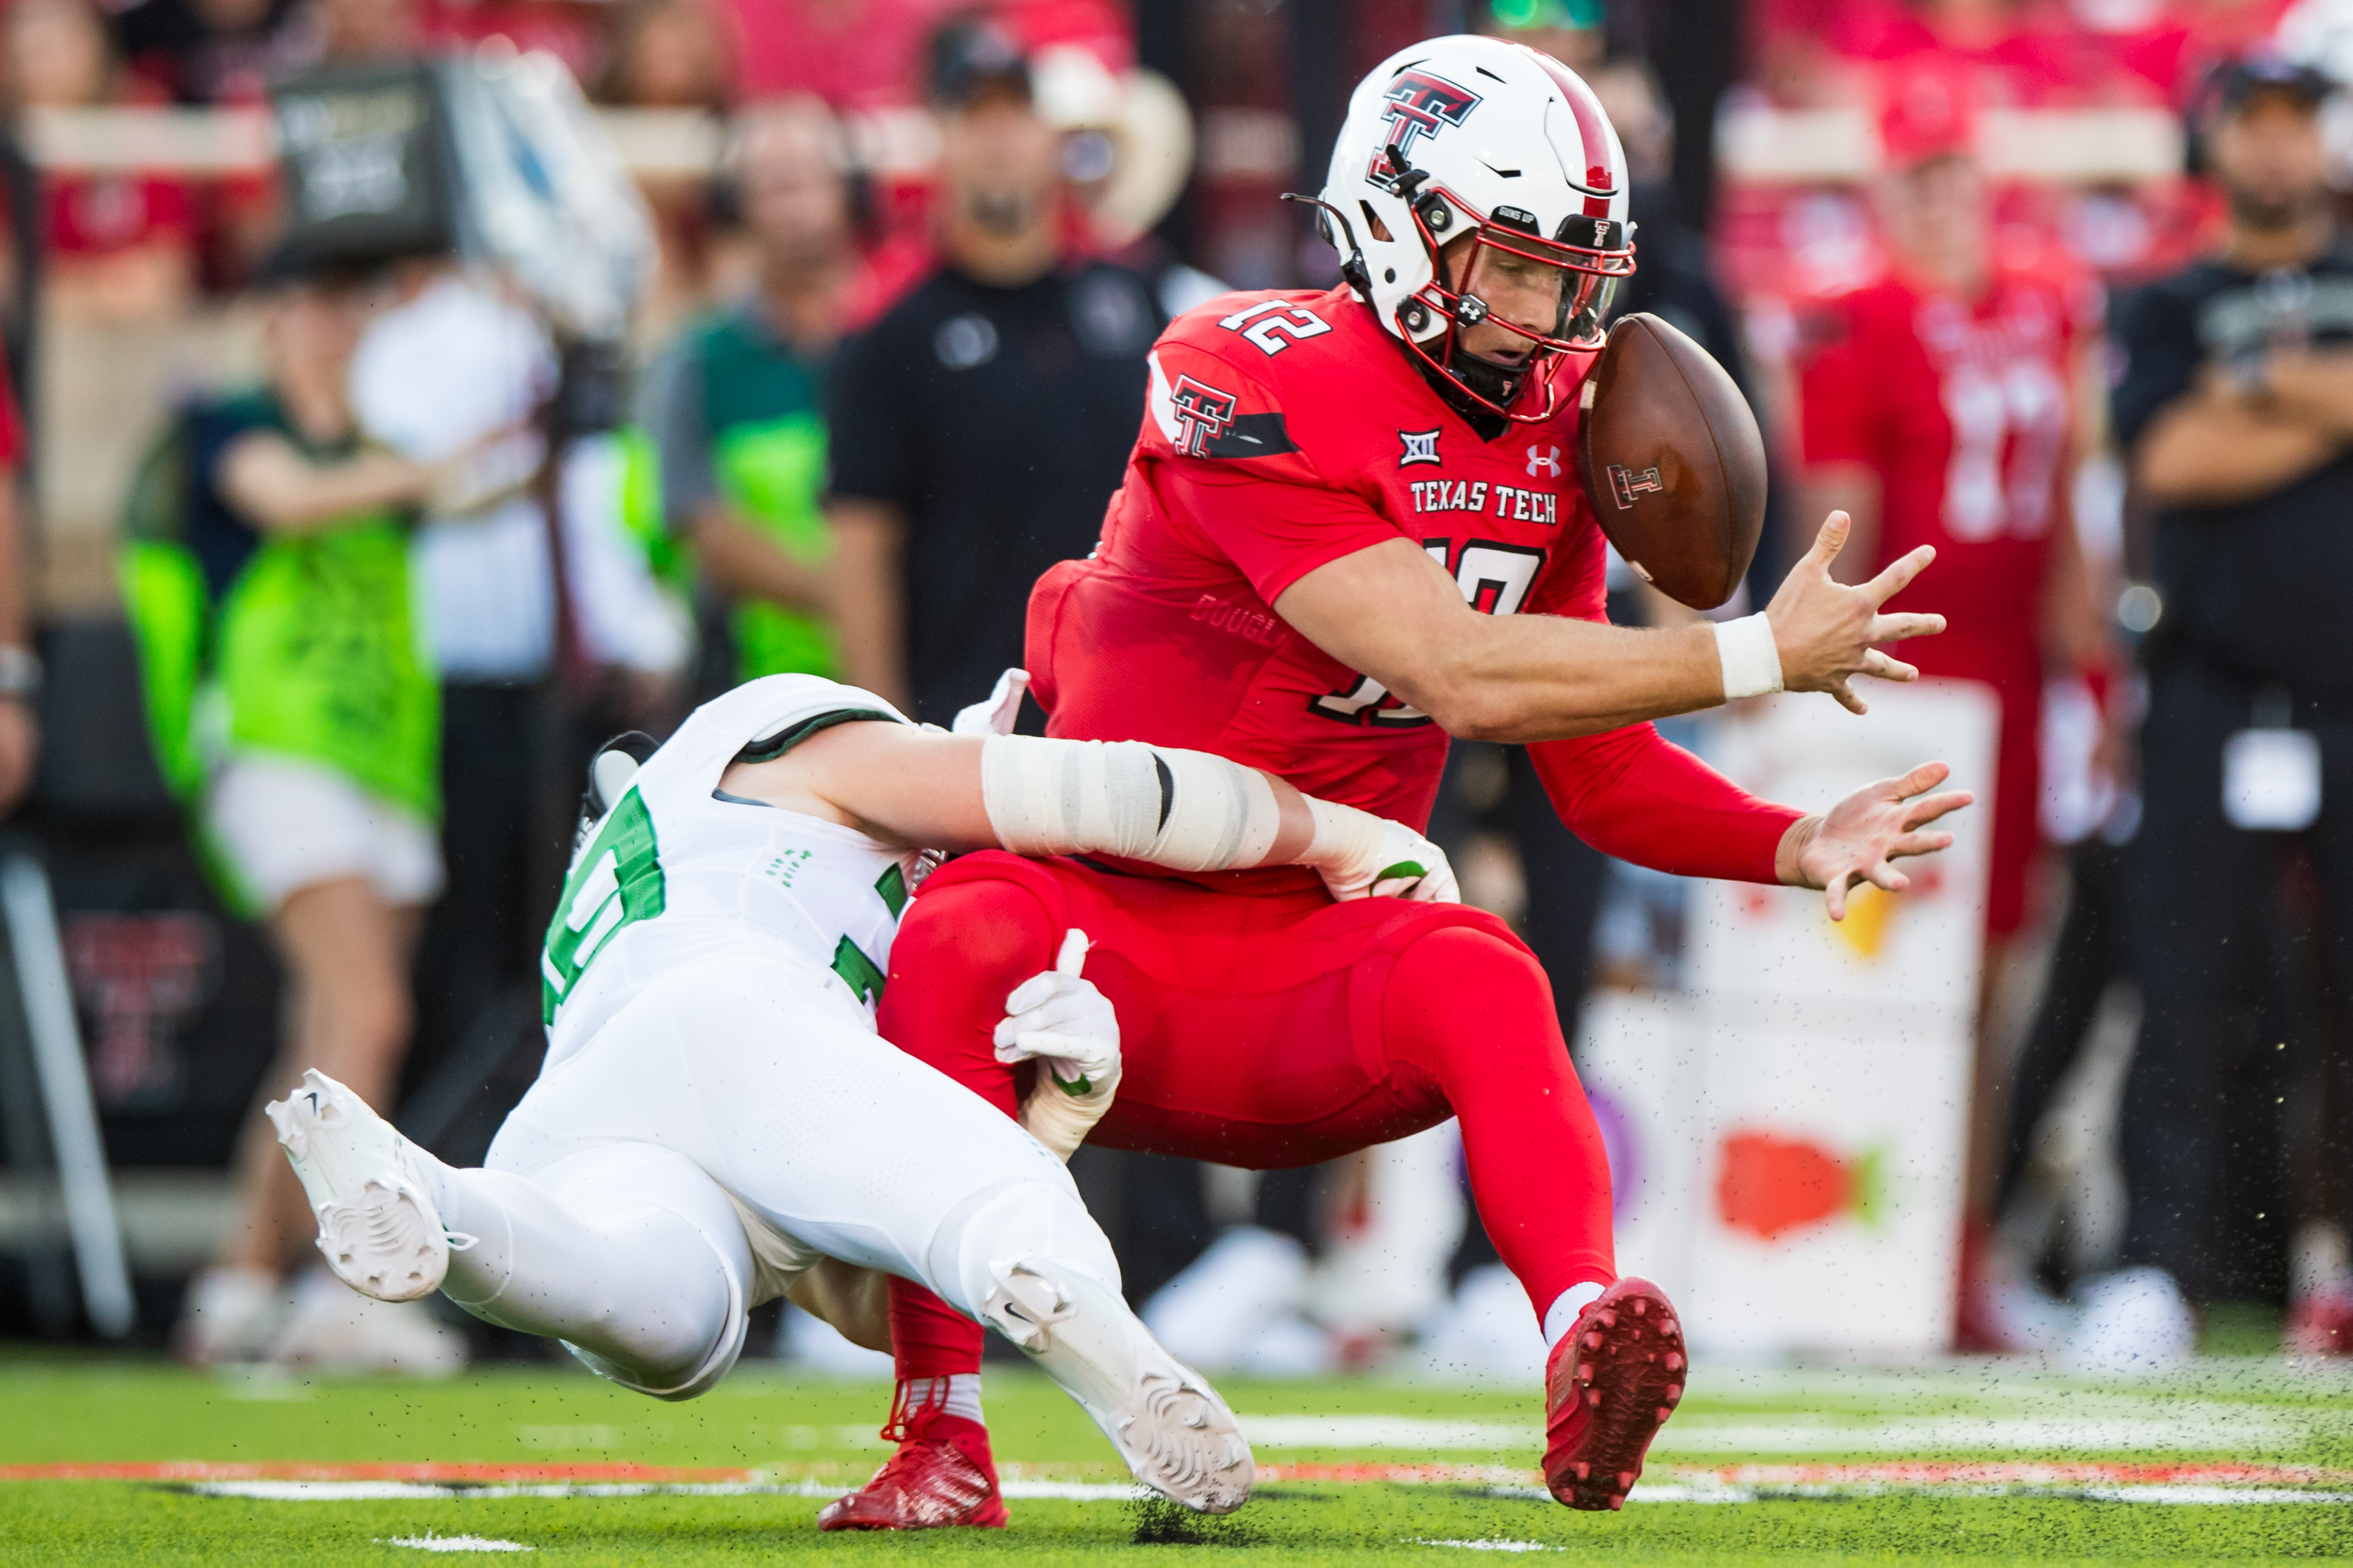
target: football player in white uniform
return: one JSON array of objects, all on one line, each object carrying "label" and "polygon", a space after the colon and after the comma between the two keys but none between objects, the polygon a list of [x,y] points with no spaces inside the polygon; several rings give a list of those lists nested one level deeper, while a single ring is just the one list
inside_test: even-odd
[{"label": "football player in white uniform", "polygon": [[[714,1385],[740,1354],[748,1307],[786,1293],[866,1344],[888,1344],[876,1270],[917,1280],[1017,1343],[1089,1411],[1141,1482],[1188,1508],[1223,1513],[1248,1498],[1253,1462],[1230,1413],[1211,1388],[1155,1343],[1121,1299],[1117,1262],[1061,1163],[1108,1107],[1118,1079],[1118,1027],[1108,1002],[1078,973],[1085,939],[1071,932],[1057,967],[1016,989],[996,1037],[1002,1059],[1041,1058],[1020,1124],[879,1037],[872,1024],[898,920],[933,850],[1110,855],[1191,871],[1293,863],[1315,867],[1335,896],[1454,897],[1443,855],[1418,834],[1219,758],[1170,748],[921,730],[873,695],[809,676],[755,679],[701,709],[639,767],[615,750],[599,756],[582,837],[543,955],[547,1061],[478,1169],[453,1169],[405,1140],[354,1094],[317,1071],[269,1111],[319,1218],[321,1248],[337,1275],[366,1296],[400,1301],[438,1289],[484,1321],[557,1339],[602,1376],[659,1398],[688,1399]],[[1010,676],[996,700],[997,725],[1020,693]]]}]

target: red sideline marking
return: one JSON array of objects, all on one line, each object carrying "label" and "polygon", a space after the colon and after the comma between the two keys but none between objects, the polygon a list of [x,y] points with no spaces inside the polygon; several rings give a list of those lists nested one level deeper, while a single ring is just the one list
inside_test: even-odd
[{"label": "red sideline marking", "polygon": [[741,1482],[756,1479],[756,1472],[744,1468],[662,1467],[626,1463],[524,1465],[461,1462],[318,1464],[286,1462],[228,1464],[196,1461],[86,1464],[37,1464],[0,1466],[0,1480],[120,1480],[141,1481],[305,1480],[326,1481],[389,1480],[421,1482],[561,1482],[565,1481]]}]

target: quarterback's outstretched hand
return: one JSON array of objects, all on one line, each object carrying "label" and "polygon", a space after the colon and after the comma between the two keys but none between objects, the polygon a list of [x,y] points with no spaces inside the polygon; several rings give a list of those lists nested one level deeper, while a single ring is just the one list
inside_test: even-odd
[{"label": "quarterback's outstretched hand", "polygon": [[996,1058],[1008,1064],[1035,1058],[1040,1067],[1034,1086],[1021,1105],[1020,1121],[1029,1132],[1066,1163],[1111,1106],[1122,1071],[1118,1022],[1110,1002],[1079,973],[1089,944],[1084,933],[1074,929],[1067,932],[1054,969],[1031,977],[1008,995],[1005,1016],[994,1035]]},{"label": "quarterback's outstretched hand", "polygon": [[1939,633],[1947,627],[1944,616],[1931,614],[1881,614],[1880,606],[1909,583],[1936,558],[1933,547],[1922,545],[1894,562],[1867,584],[1849,586],[1832,579],[1829,567],[1847,542],[1852,521],[1845,511],[1831,511],[1806,556],[1790,571],[1764,613],[1773,632],[1785,690],[1827,692],[1857,715],[1867,710],[1849,682],[1857,674],[1905,682],[1918,679],[1917,668],[1891,658],[1873,645]]},{"label": "quarterback's outstretched hand", "polygon": [[1843,920],[1849,888],[1866,881],[1894,893],[1908,886],[1908,879],[1891,865],[1893,859],[1939,852],[1954,841],[1949,831],[1922,831],[1929,823],[1971,804],[1973,797],[1967,790],[1928,794],[1950,775],[1947,764],[1929,762],[1895,779],[1878,781],[1850,795],[1823,815],[1805,816],[1790,826],[1776,852],[1776,873],[1784,884],[1822,889],[1831,919]]}]

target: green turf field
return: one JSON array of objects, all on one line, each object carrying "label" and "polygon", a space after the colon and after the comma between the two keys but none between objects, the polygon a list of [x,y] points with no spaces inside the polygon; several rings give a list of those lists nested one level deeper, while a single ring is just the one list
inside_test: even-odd
[{"label": "green turf field", "polygon": [[[1127,1560],[1317,1564],[1379,1558],[1475,1563],[1484,1552],[1556,1550],[1630,1563],[1862,1563],[1940,1560],[2196,1563],[2353,1556],[2353,1374],[2250,1358],[2214,1359],[2162,1384],[2089,1383],[1978,1363],[1905,1373],[1700,1370],[1633,1502],[1619,1516],[1573,1514],[1530,1492],[1538,1438],[1533,1391],[1475,1391],[1373,1381],[1223,1384],[1271,1478],[1240,1514],[1204,1525],[1162,1516],[1121,1497],[1107,1447],[1083,1416],[1041,1379],[991,1369],[987,1408],[1013,1497],[1010,1531],[821,1537],[812,1521],[824,1499],[877,1462],[884,1391],[744,1365],[712,1396],[675,1406],[617,1392],[562,1365],[491,1368],[447,1384],[212,1378],[147,1361],[0,1359],[0,1475],[37,1467],[189,1463],[179,1479],[0,1479],[0,1563],[281,1563],[440,1560],[394,1542],[470,1537],[530,1548],[537,1560],[587,1563],[984,1558],[1030,1564]],[[480,1486],[386,1479],[385,1464],[497,1467]],[[565,1467],[650,1467],[630,1481],[557,1480]],[[1411,1466],[1437,1468],[1419,1481],[1351,1479]]]}]

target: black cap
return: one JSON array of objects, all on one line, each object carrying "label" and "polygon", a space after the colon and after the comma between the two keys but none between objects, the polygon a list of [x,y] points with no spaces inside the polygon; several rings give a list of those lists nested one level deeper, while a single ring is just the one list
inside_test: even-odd
[{"label": "black cap", "polygon": [[266,254],[257,267],[253,278],[254,288],[266,291],[309,287],[331,288],[347,286],[358,280],[363,270],[350,260],[332,255],[314,243],[297,237],[281,237]]},{"label": "black cap", "polygon": [[943,108],[958,108],[992,88],[1012,91],[1027,101],[1033,93],[1029,63],[1018,42],[1000,26],[984,17],[966,17],[949,22],[932,36],[927,85],[933,103]]},{"label": "black cap", "polygon": [[2324,72],[2267,50],[2257,50],[2217,67],[2209,85],[2210,113],[2233,114],[2258,94],[2274,91],[2291,94],[2316,109],[2337,89],[2337,83]]}]

